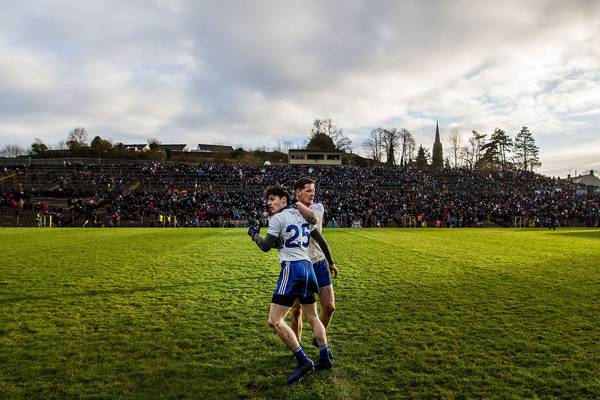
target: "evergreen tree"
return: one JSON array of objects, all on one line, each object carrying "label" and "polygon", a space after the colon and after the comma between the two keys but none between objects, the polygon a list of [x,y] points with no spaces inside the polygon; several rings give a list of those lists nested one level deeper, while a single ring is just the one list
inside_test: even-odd
[{"label": "evergreen tree", "polygon": [[505,131],[497,127],[491,137],[491,141],[495,143],[496,150],[495,151],[496,158],[495,160],[500,166],[502,170],[506,170],[508,167],[508,154],[510,153],[513,146],[513,142],[511,138],[507,135]]},{"label": "evergreen tree", "polygon": [[332,151],[336,151],[336,147],[331,137],[325,133],[321,132],[313,132],[306,147],[309,150]]},{"label": "evergreen tree", "polygon": [[496,170],[498,169],[505,170],[508,168],[507,155],[510,151],[513,145],[512,140],[506,133],[505,131],[497,127],[494,132],[490,137],[490,141],[484,144],[481,148],[483,154],[478,162],[477,167],[481,169],[492,169]]},{"label": "evergreen tree", "polygon": [[102,156],[109,154],[113,147],[110,141],[106,140],[103,139],[98,136],[97,136],[91,141],[90,146],[95,155]]},{"label": "evergreen tree", "polygon": [[428,165],[428,154],[427,156],[428,151],[421,145],[420,145],[417,153],[416,162],[416,167],[421,170],[427,169]]},{"label": "evergreen tree", "polygon": [[541,166],[541,162],[539,160],[539,149],[535,142],[532,134],[525,125],[516,136],[514,142],[514,158],[517,166],[526,171],[531,171]]},{"label": "evergreen tree", "polygon": [[351,146],[352,142],[350,138],[344,135],[342,129],[337,127],[333,123],[331,119],[320,119],[316,118],[313,123],[313,127],[311,130],[311,134],[309,142],[318,134],[324,134],[330,137],[334,145],[334,149],[330,150],[329,148],[321,150],[330,151],[351,151]]},{"label": "evergreen tree", "polygon": [[48,150],[48,146],[44,144],[41,139],[37,138],[36,138],[34,143],[31,145],[31,149],[30,151],[31,155],[36,156],[41,156],[45,155]]}]

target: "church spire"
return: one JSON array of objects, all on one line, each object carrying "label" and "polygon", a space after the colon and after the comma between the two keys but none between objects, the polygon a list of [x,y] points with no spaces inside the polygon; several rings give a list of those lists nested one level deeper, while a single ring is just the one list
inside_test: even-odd
[{"label": "church spire", "polygon": [[442,145],[440,140],[439,131],[439,124],[436,119],[436,129],[435,140],[433,145],[432,160],[432,168],[438,170],[443,168],[443,152]]}]

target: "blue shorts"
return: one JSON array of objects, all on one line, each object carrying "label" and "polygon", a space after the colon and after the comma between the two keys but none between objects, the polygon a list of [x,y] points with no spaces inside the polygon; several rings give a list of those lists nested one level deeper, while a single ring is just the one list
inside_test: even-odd
[{"label": "blue shorts", "polygon": [[332,284],[330,277],[328,268],[325,260],[322,260],[313,264],[313,268],[317,279],[318,287],[321,288]]},{"label": "blue shorts", "polygon": [[313,267],[310,261],[304,260],[294,261],[282,262],[280,275],[275,289],[273,293],[274,296],[283,296],[303,299],[313,297],[317,293],[319,288]]}]

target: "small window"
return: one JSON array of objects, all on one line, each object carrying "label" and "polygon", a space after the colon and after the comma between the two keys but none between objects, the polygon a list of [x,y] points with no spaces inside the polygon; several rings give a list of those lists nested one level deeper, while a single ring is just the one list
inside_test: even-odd
[{"label": "small window", "polygon": [[308,154],[307,157],[307,159],[312,160],[324,160],[324,155],[322,154]]},{"label": "small window", "polygon": [[328,160],[339,160],[340,158],[339,154],[328,154],[327,157]]}]

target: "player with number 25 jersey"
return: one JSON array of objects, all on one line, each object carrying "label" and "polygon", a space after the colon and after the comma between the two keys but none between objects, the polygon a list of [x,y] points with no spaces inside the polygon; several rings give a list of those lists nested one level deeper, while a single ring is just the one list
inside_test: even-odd
[{"label": "player with number 25 jersey", "polygon": [[267,233],[273,236],[278,237],[283,245],[279,250],[279,260],[281,264],[281,273],[274,292],[274,303],[291,307],[295,298],[299,298],[301,303],[307,304],[315,301],[313,294],[318,292],[318,286],[315,273],[310,260],[309,250],[310,230],[310,225],[295,207],[289,206],[272,215]]},{"label": "player with number 25 jersey", "polygon": [[268,211],[271,216],[268,231],[264,238],[260,238],[260,226],[250,226],[248,234],[261,250],[266,252],[275,247],[279,247],[280,274],[273,295],[270,307],[268,324],[292,352],[298,363],[297,369],[286,379],[289,384],[296,382],[315,368],[315,363],[307,356],[290,326],[284,321],[296,299],[300,303],[302,310],[313,329],[314,336],[319,346],[319,359],[316,365],[331,367],[325,328],[318,317],[314,294],[319,290],[317,281],[308,251],[310,236],[310,223],[315,224],[319,221],[313,210],[303,204],[292,205],[290,193],[279,185],[269,186],[265,193]]}]

